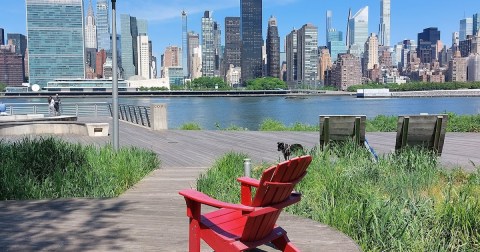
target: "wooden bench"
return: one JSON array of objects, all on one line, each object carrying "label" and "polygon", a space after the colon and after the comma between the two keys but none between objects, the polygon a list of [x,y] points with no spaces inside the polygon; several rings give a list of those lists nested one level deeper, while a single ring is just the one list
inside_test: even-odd
[{"label": "wooden bench", "polygon": [[320,146],[323,146],[327,144],[331,141],[344,141],[352,139],[360,145],[364,145],[365,139],[366,115],[322,115],[319,117],[320,135]]},{"label": "wooden bench", "polygon": [[448,118],[448,114],[438,114],[436,115],[404,115],[398,117],[395,150],[397,151],[407,146],[421,146],[433,151],[440,156],[442,152],[445,137]]}]

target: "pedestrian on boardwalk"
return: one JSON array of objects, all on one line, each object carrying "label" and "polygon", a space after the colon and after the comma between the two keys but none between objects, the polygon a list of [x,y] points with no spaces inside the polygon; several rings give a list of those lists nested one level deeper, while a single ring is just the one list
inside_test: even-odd
[{"label": "pedestrian on boardwalk", "polygon": [[56,96],[53,98],[54,102],[55,115],[58,116],[60,116],[60,99],[57,93]]},{"label": "pedestrian on boardwalk", "polygon": [[54,109],[55,104],[54,100],[52,96],[49,96],[48,98],[49,112],[49,116],[55,116],[55,107]]}]

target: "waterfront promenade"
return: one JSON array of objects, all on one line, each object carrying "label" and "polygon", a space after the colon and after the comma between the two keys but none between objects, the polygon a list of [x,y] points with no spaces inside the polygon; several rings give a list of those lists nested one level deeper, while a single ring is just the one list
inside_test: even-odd
[{"label": "waterfront promenade", "polygon": [[[108,199],[68,199],[33,201],[12,201],[0,202],[0,251],[186,251],[188,240],[188,222],[184,200],[177,192],[182,189],[194,187],[195,179],[211,165],[217,158],[230,151],[241,152],[250,156],[254,165],[263,162],[277,162],[282,160],[282,154],[276,150],[276,142],[281,141],[289,143],[300,143],[310,149],[318,143],[318,132],[194,131],[171,130],[159,132],[121,122],[120,127],[120,145],[125,146],[135,146],[150,149],[158,154],[162,162],[161,167],[118,198]],[[359,251],[358,247],[351,239],[337,231],[320,223],[283,213],[278,223],[289,232],[289,236],[302,251]],[[467,166],[473,162],[480,163],[476,150],[480,148],[480,134],[461,134],[447,133],[444,150],[441,160],[446,163],[456,163]],[[395,133],[367,133],[367,139],[379,154],[390,152],[395,146]],[[85,144],[103,145],[111,141],[109,137],[101,137],[73,136],[62,136],[65,140]],[[268,246],[262,246],[260,250],[273,251]],[[14,140],[20,137],[4,137],[3,140]],[[212,251],[205,244],[202,251]],[[89,120],[80,117],[80,121]]]}]

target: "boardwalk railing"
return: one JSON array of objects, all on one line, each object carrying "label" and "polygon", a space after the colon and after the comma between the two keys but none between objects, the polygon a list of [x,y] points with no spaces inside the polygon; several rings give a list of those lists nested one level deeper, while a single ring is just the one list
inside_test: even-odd
[{"label": "boardwalk railing", "polygon": [[[150,107],[144,106],[140,106],[123,104],[119,104],[119,119],[150,128],[151,124],[150,120],[151,116]],[[113,118],[112,104],[110,103],[109,102],[108,106],[110,114]]]},{"label": "boardwalk railing", "polygon": [[[67,115],[81,117],[106,117],[110,116],[108,103],[104,102],[82,102],[74,103],[62,102],[60,105],[60,111],[61,115]],[[49,111],[48,104],[44,103],[5,103],[6,107],[6,113],[11,115],[32,114],[43,114],[48,115]]]}]

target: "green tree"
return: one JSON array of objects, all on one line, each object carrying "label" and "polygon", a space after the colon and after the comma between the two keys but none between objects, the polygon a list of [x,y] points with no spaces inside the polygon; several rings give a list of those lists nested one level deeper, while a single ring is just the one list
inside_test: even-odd
[{"label": "green tree", "polygon": [[195,79],[190,82],[187,82],[187,87],[188,89],[197,90],[214,89],[217,87],[222,90],[230,89],[230,88],[227,83],[224,82],[222,78],[218,77],[201,77]]},{"label": "green tree", "polygon": [[252,90],[268,90],[283,89],[287,89],[287,86],[285,82],[277,78],[271,77],[262,77],[264,78],[259,78],[252,80],[247,81],[247,89]]},{"label": "green tree", "polygon": [[0,92],[5,92],[6,86],[6,84],[0,82]]}]

